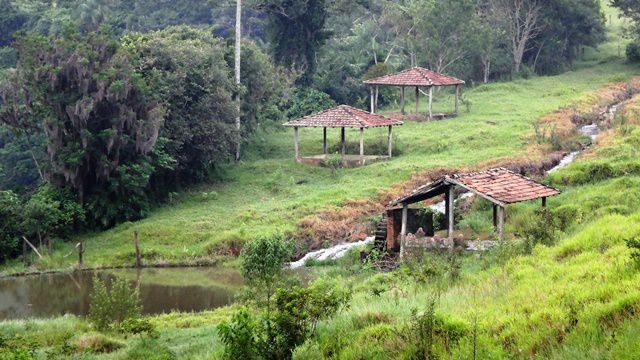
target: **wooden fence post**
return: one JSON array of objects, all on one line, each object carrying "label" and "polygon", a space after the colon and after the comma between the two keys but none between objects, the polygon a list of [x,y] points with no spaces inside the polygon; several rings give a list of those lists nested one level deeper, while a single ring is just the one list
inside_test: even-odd
[{"label": "wooden fence post", "polygon": [[140,245],[139,241],[138,232],[136,228],[134,231],[135,248],[136,252],[136,267],[138,268],[142,267],[141,255],[140,250]]}]

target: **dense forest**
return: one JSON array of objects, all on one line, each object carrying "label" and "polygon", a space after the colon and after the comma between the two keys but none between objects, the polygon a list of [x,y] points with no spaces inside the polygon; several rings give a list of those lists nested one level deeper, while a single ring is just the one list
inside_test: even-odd
[{"label": "dense forest", "polygon": [[[299,117],[337,103],[365,106],[367,93],[362,80],[412,66],[422,66],[467,80],[470,84],[557,73],[570,69],[587,47],[594,47],[604,40],[605,19],[598,0],[450,0],[361,1],[323,0],[255,0],[244,3],[241,87],[233,81],[235,2],[200,1],[94,0],[27,1],[0,0],[0,200],[1,204],[0,259],[16,256],[21,236],[44,244],[77,230],[107,228],[124,221],[143,218],[173,192],[196,183],[217,179],[216,168],[232,160],[236,143],[250,143],[254,133],[267,131],[287,118]],[[638,19],[635,1],[613,0],[613,4],[633,19]],[[382,105],[397,101],[396,94],[382,91]],[[630,60],[640,58],[635,42],[628,50]],[[234,126],[235,116],[241,115],[241,131]],[[241,98],[240,115],[234,101]]]}]

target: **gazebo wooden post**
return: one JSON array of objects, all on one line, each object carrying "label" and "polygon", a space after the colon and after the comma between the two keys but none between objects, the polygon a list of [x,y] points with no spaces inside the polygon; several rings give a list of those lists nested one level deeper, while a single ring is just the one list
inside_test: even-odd
[{"label": "gazebo wooden post", "polygon": [[460,85],[456,85],[455,88],[455,115],[458,115],[459,113],[459,93]]},{"label": "gazebo wooden post", "polygon": [[429,107],[428,111],[429,115],[429,119],[432,120],[433,116],[433,105],[432,107],[433,101],[433,86],[430,86],[429,89]]},{"label": "gazebo wooden post", "polygon": [[402,220],[401,224],[400,243],[400,258],[402,259],[404,256],[405,244],[405,240],[407,232],[408,207],[408,203],[403,203],[402,206]]},{"label": "gazebo wooden post", "polygon": [[327,154],[327,128],[325,127],[323,127],[323,154]]},{"label": "gazebo wooden post", "polygon": [[375,112],[375,105],[374,94],[374,90],[373,86],[370,86],[370,111],[373,115]]},{"label": "gazebo wooden post", "polygon": [[394,128],[390,125],[389,127],[388,125],[388,157],[391,158],[392,156],[392,128]]},{"label": "gazebo wooden post", "polygon": [[406,87],[402,86],[400,88],[400,96],[401,114],[404,115],[405,113],[405,88]]},{"label": "gazebo wooden post", "polygon": [[498,218],[499,236],[500,240],[504,240],[505,234],[504,230],[505,224],[505,208],[502,206],[498,206]]},{"label": "gazebo wooden post", "polygon": [[294,139],[295,157],[297,159],[299,159],[299,144],[298,131],[298,127],[294,127]]},{"label": "gazebo wooden post", "polygon": [[450,185],[447,191],[447,197],[448,201],[446,202],[448,213],[448,228],[447,235],[448,239],[453,239],[454,233],[454,204],[455,200],[454,195],[455,197],[454,190],[455,190],[453,185]]},{"label": "gazebo wooden post", "polygon": [[541,205],[544,209],[547,205],[547,199],[546,197],[542,197],[542,203]]},{"label": "gazebo wooden post", "polygon": [[416,105],[416,114],[419,113],[419,88],[417,85],[415,89]]},{"label": "gazebo wooden post", "polygon": [[374,100],[375,98],[374,105],[374,113],[377,112],[378,108],[379,89],[379,87],[377,84],[375,87],[375,95]]},{"label": "gazebo wooden post", "polygon": [[343,127],[341,127],[341,153],[344,158],[345,155],[345,128]]},{"label": "gazebo wooden post", "polygon": [[362,126],[360,129],[360,156],[363,157],[364,157],[364,129]]}]

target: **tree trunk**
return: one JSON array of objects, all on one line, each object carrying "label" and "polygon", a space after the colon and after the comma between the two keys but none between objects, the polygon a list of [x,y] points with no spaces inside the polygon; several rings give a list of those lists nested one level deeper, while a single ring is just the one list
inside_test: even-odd
[{"label": "tree trunk", "polygon": [[242,9],[241,0],[236,0],[236,17],[235,50],[235,79],[237,87],[236,102],[237,111],[236,120],[236,128],[238,132],[238,138],[236,150],[236,161],[240,159],[241,151],[241,101],[240,96],[241,72],[240,74],[241,66],[241,11]]}]

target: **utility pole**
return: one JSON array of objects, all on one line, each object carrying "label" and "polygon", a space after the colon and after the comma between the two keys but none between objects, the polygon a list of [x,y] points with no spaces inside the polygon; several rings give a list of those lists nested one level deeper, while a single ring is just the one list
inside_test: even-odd
[{"label": "utility pole", "polygon": [[240,93],[241,75],[240,71],[241,63],[241,7],[242,9],[241,0],[236,0],[236,11],[235,44],[235,79],[237,88],[236,99],[237,114],[236,117],[236,128],[238,132],[238,137],[236,151],[236,161],[240,160],[241,150],[241,104]]}]

